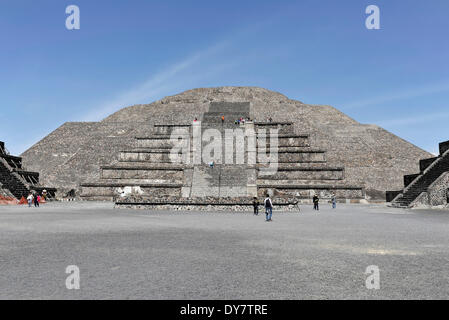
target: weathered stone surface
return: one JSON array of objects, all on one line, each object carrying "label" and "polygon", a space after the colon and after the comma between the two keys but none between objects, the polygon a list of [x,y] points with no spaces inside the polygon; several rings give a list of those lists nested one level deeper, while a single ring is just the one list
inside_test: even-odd
[{"label": "weathered stone surface", "polygon": [[427,191],[422,192],[411,204],[412,207],[448,207],[449,205],[448,199],[449,181],[449,172],[445,172],[427,188]]},{"label": "weathered stone surface", "polygon": [[449,172],[447,172],[442,175],[433,183],[429,186],[427,191],[429,198],[429,202],[430,206],[437,206],[448,205],[449,177]]},{"label": "weathered stone surface", "polygon": [[196,116],[199,120],[207,110],[211,102],[250,102],[249,114],[252,119],[263,122],[271,117],[276,123],[293,123],[293,125],[279,124],[266,125],[272,127],[280,128],[283,134],[310,134],[306,141],[317,149],[326,150],[327,166],[345,167],[345,178],[349,184],[365,187],[368,196],[382,197],[388,189],[401,189],[403,175],[416,173],[419,169],[415,159],[432,157],[432,155],[375,125],[360,124],[332,107],[323,105],[309,105],[288,98],[281,94],[260,88],[250,87],[221,87],[195,89],[148,104],[132,106],[118,111],[100,122],[94,123],[66,123],[24,153],[27,168],[41,172],[43,183],[69,189],[78,187],[82,181],[93,181],[99,178],[100,166],[117,162],[120,151],[135,147],[135,136],[168,135],[171,128],[163,125],[153,132],[153,125],[176,124],[189,124]]},{"label": "weathered stone surface", "polygon": [[[134,194],[116,202],[116,207],[125,208],[159,210],[175,210],[188,211],[192,210],[207,211],[253,211],[252,198],[246,197],[202,197],[198,198],[192,197],[188,198],[170,197],[150,197],[143,195],[138,195]],[[272,201],[277,211],[278,210],[287,211],[300,211],[298,200],[293,198],[279,198]],[[259,210],[263,211],[263,207],[261,203],[259,206]]]},{"label": "weathered stone surface", "polygon": [[[448,141],[440,143],[440,150],[443,151],[439,156],[428,159],[419,160],[421,170],[418,174],[408,175],[404,175],[404,188],[401,192],[397,193],[396,197],[391,201],[391,205],[397,207],[413,207],[423,205],[428,205],[432,206],[436,203],[442,204],[444,200],[442,195],[443,189],[449,190],[449,185],[445,179],[446,175],[449,171],[449,149],[445,147],[449,144],[449,142]],[[396,192],[391,191],[387,193],[388,198]]]},{"label": "weathered stone surface", "polygon": [[0,183],[0,195],[4,197],[10,197],[14,198],[14,195],[7,189],[5,188],[4,190],[2,183]]},{"label": "weathered stone surface", "polygon": [[21,157],[10,155],[6,150],[4,142],[0,142],[0,195],[10,197],[12,196],[19,200],[23,197],[27,197],[30,192],[34,193],[35,192],[41,193],[45,188],[47,191],[47,197],[51,198],[55,196],[55,189],[53,188],[43,187],[39,180],[39,173],[26,170],[23,166],[23,162]]}]

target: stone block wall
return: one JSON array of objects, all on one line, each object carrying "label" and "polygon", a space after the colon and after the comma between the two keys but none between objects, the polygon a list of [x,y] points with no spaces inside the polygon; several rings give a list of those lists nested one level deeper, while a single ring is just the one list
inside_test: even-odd
[{"label": "stone block wall", "polygon": [[443,155],[448,149],[449,151],[449,141],[444,141],[446,142],[441,142],[439,145],[439,149],[440,155]]},{"label": "stone block wall", "polygon": [[449,171],[441,175],[437,180],[428,187],[426,192],[422,192],[413,202],[411,206],[414,207],[428,206],[433,207],[440,207],[442,206],[449,207],[448,199],[449,195]]},{"label": "stone block wall", "polygon": [[146,169],[137,167],[138,168],[103,168],[101,179],[142,179],[162,181],[171,182],[183,182],[183,169],[178,169],[154,168],[150,168]]},{"label": "stone block wall", "polygon": [[446,172],[437,179],[432,185],[428,187],[427,194],[428,192],[429,202],[430,206],[437,206],[448,205],[449,187],[449,172]]},{"label": "stone block wall", "polygon": [[299,199],[311,199],[316,193],[320,199],[327,200],[331,199],[333,193],[336,197],[336,198],[341,200],[344,199],[361,200],[366,198],[364,192],[361,188],[353,187],[355,188],[345,187],[341,188],[337,187],[333,187],[325,186],[320,188],[319,186],[283,186],[283,187],[272,185],[274,186],[267,186],[259,188],[258,192],[258,196],[262,198],[268,193],[273,195],[273,197],[289,197]]}]

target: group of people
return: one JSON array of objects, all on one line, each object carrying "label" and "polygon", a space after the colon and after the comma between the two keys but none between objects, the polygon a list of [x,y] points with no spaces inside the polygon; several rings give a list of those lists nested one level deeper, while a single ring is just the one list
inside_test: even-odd
[{"label": "group of people", "polygon": [[[320,211],[319,210],[319,200],[320,200],[317,194],[315,194],[312,199],[312,200],[314,207],[313,206],[314,210]],[[331,200],[332,208],[335,209],[336,209],[336,198],[335,194],[332,194],[331,196]]]},{"label": "group of people", "polygon": [[40,193],[29,193],[27,200],[29,207],[32,207],[33,203],[35,207],[39,207],[39,203],[40,203],[42,198],[41,197],[39,194]]},{"label": "group of people", "polygon": [[[264,205],[266,217],[266,221],[272,221],[272,217],[273,203],[268,193],[264,201]],[[259,213],[259,206],[260,204],[257,197],[254,197],[253,200],[254,215],[258,215]],[[319,210],[319,200],[320,200],[317,194],[315,194],[312,199],[313,203],[314,207],[313,205],[314,210]],[[336,210],[336,197],[333,193],[331,196],[331,200],[332,208]]]},{"label": "group of people", "polygon": [[242,124],[240,123],[244,124],[246,121],[250,121],[250,118],[249,117],[245,119],[245,118],[242,117],[236,120],[235,121],[234,123],[238,125]]},{"label": "group of people", "polygon": [[[268,193],[264,201],[264,205],[266,217],[266,221],[268,222],[272,221],[272,215],[273,203]],[[257,215],[259,214],[259,202],[257,197],[254,197],[253,200],[254,214]]]},{"label": "group of people", "polygon": [[[240,117],[240,118],[234,121],[234,124],[240,125],[240,123],[244,124],[247,121],[251,121],[251,119],[249,117],[245,118],[244,117]],[[221,123],[224,124],[225,120],[225,118],[223,114],[220,118],[221,119]],[[194,123],[198,122],[198,118],[196,116],[193,121]]]}]

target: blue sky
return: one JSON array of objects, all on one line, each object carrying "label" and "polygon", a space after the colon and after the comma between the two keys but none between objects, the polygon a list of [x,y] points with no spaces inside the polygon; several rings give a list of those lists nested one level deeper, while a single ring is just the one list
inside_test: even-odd
[{"label": "blue sky", "polygon": [[[449,1],[374,0],[236,1],[194,1],[92,0],[48,1],[0,0],[0,140],[4,140],[12,153],[19,154],[67,121],[97,121],[123,107],[138,103],[146,103],[193,88],[229,85],[244,86],[258,86],[277,91],[306,103],[332,105],[360,122],[377,124],[430,152],[437,152],[438,142],[449,140]],[[381,30],[367,30],[365,26],[365,8],[372,3],[380,8]],[[65,7],[76,4],[81,12],[81,30],[67,30]]]}]

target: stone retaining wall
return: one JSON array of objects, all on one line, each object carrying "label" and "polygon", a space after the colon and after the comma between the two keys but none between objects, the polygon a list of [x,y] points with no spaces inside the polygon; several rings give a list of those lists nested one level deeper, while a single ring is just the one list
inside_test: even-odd
[{"label": "stone retaining wall", "polygon": [[441,206],[448,206],[448,198],[447,200],[448,195],[447,193],[449,189],[449,172],[447,172],[442,174],[439,178],[428,187],[426,192],[422,192],[412,203],[411,206],[413,207],[428,206],[432,207]]}]

